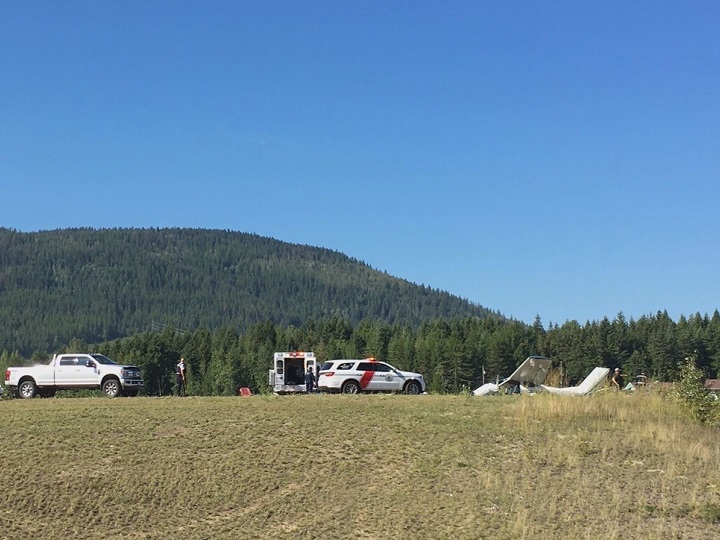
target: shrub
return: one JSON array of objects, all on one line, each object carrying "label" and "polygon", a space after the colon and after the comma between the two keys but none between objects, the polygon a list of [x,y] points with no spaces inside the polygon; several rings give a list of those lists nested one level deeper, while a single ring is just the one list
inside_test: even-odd
[{"label": "shrub", "polygon": [[686,358],[680,372],[680,378],[675,388],[675,393],[692,418],[703,424],[713,424],[717,422],[718,418],[718,412],[720,408],[716,397],[704,387],[705,376],[702,371],[698,368],[694,357],[691,356]]}]

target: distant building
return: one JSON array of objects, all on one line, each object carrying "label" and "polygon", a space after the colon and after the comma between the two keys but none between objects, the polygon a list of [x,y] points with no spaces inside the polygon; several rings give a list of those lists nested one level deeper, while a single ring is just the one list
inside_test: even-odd
[{"label": "distant building", "polygon": [[707,379],[704,384],[705,388],[710,391],[715,392],[720,392],[720,379]]}]

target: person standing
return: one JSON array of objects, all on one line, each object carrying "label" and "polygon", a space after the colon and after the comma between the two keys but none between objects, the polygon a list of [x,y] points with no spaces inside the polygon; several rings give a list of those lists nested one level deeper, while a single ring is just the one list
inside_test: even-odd
[{"label": "person standing", "polygon": [[176,374],[177,392],[177,396],[187,395],[186,381],[186,367],[184,358],[180,358],[180,359],[175,369]]},{"label": "person standing", "polygon": [[612,383],[616,391],[617,390],[622,390],[624,386],[624,382],[622,374],[620,370],[620,368],[615,368],[613,377],[612,378]]},{"label": "person standing", "polygon": [[311,394],[314,390],[314,385],[316,380],[313,372],[312,367],[308,367],[305,376],[306,392]]}]

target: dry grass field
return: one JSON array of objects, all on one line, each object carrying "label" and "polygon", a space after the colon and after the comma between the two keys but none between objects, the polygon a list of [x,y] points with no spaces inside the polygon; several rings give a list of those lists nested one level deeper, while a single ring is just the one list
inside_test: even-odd
[{"label": "dry grass field", "polygon": [[261,539],[337,539],[624,538],[717,538],[720,527],[720,441],[718,430],[688,423],[672,403],[650,392],[633,395],[600,394],[587,398],[556,396],[504,396],[500,397],[367,395],[258,396],[247,398],[102,398],[1,400],[0,450],[3,478],[0,499],[0,538]]}]

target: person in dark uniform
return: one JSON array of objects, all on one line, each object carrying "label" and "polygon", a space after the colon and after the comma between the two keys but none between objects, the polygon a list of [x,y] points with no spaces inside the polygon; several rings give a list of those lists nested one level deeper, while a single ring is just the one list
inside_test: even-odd
[{"label": "person in dark uniform", "polygon": [[185,361],[182,357],[175,368],[177,388],[177,396],[187,395],[186,380],[186,370]]},{"label": "person in dark uniform", "polygon": [[612,378],[612,383],[615,390],[622,390],[624,387],[624,380],[621,372],[619,368],[615,368],[613,377]]},{"label": "person in dark uniform", "polygon": [[305,376],[306,392],[311,394],[314,390],[314,387],[316,379],[312,369],[312,367],[308,367]]}]

